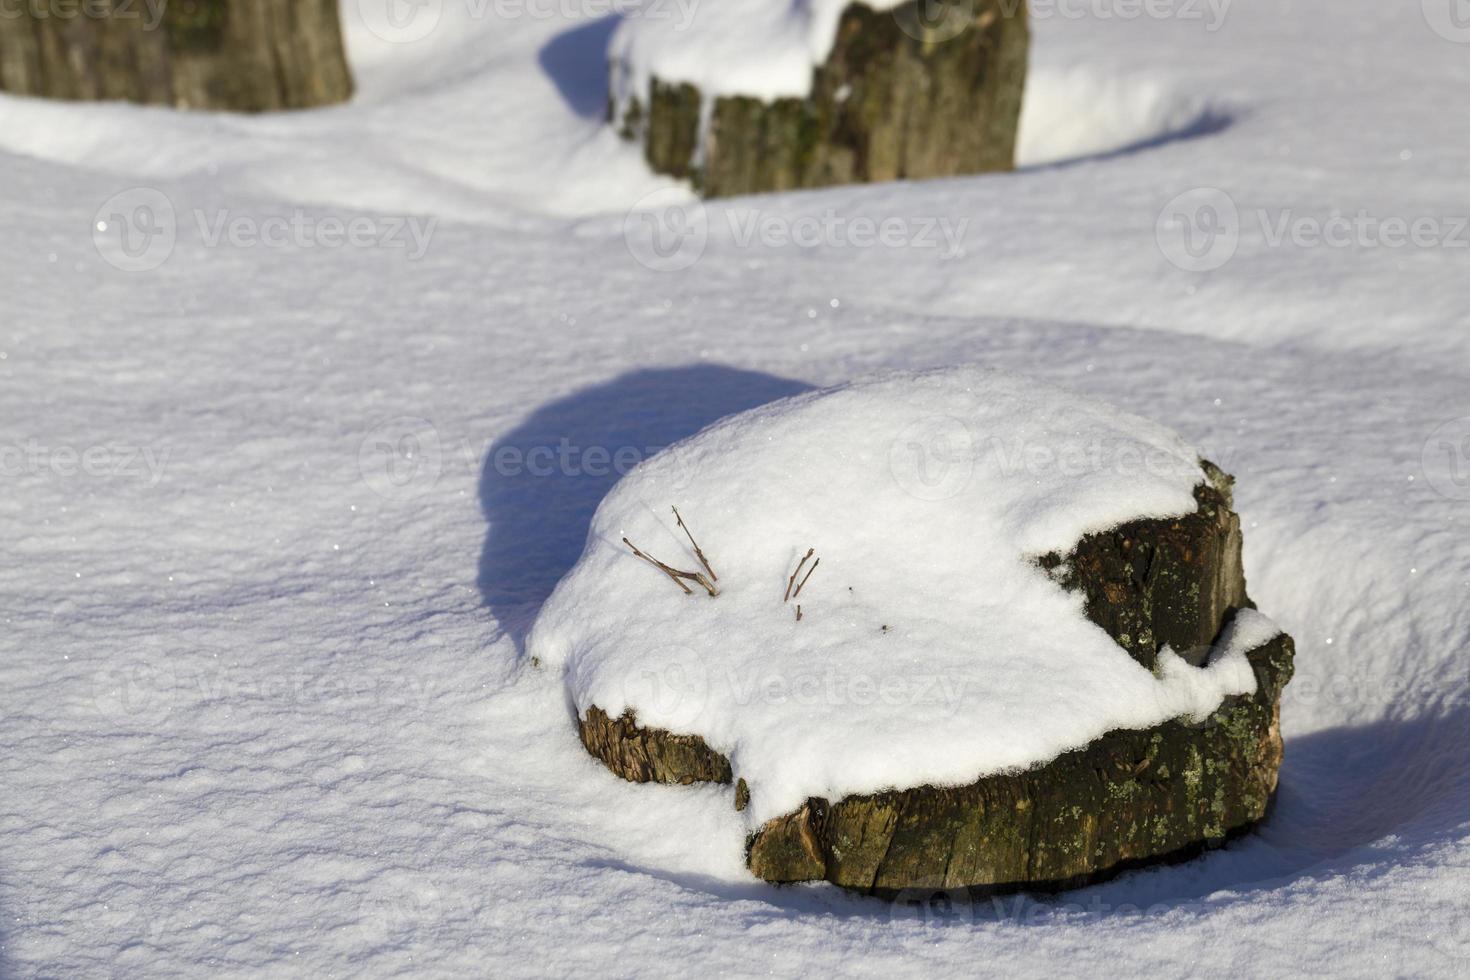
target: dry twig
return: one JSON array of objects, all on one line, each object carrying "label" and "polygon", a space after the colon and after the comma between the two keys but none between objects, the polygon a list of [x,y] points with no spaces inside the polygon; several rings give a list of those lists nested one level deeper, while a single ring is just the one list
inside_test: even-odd
[{"label": "dry twig", "polygon": [[805,576],[792,594],[793,598],[799,597],[802,590],[807,581],[820,563],[820,558],[817,558]]},{"label": "dry twig", "polygon": [[689,540],[698,560],[707,573],[712,582],[718,582],[718,577],[712,568],[702,550],[693,537],[690,531],[683,521],[676,507],[672,509],[679,527],[683,530]]},{"label": "dry twig", "polygon": [[633,552],[636,556],[646,561],[667,575],[687,594],[692,594],[692,590],[685,584],[684,580],[696,582],[704,588],[710,597],[718,596],[718,590],[703,573],[683,571],[672,567],[648,555],[636,547],[627,537],[623,537],[623,541]]},{"label": "dry twig", "polygon": [[814,555],[814,548],[809,550],[801,560],[789,579],[785,594],[783,598],[783,602],[789,601],[792,596],[792,589],[796,582],[796,578],[801,572],[806,562]]}]

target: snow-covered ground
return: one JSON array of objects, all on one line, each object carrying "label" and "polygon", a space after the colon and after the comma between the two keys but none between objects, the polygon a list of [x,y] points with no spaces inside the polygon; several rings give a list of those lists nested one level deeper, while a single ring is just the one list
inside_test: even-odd
[{"label": "snow-covered ground", "polygon": [[[646,204],[687,199],[600,127],[609,3],[487,4],[445,0],[417,7],[425,21],[349,32],[362,93],[352,106],[288,117],[247,119],[0,99],[0,472],[0,745],[0,976],[685,974],[974,972],[1032,975],[1464,975],[1470,971],[1470,387],[1470,131],[1458,123],[1470,81],[1470,30],[1451,1],[1038,2],[1021,172],[730,201],[660,215]],[[614,779],[576,741],[561,677],[524,657],[529,623],[580,551],[593,509],[627,465],[729,413],[875,371],[964,363],[1011,369],[1096,395],[1172,427],[1236,476],[1252,597],[1298,641],[1298,674],[1283,705],[1287,751],[1278,806],[1260,833],[1197,861],[1062,896],[957,904],[948,916],[813,887],[767,888],[747,876],[728,790],[636,786]]]}]

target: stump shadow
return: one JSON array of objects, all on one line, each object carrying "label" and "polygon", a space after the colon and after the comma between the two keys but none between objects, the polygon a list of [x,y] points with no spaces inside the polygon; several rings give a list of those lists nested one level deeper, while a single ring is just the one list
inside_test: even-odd
[{"label": "stump shadow", "polygon": [[1231,127],[1237,120],[1236,115],[1214,108],[1207,108],[1183,125],[1115,148],[1038,163],[1025,164],[1017,167],[1017,172],[1026,173],[1070,168],[1088,164],[1125,158],[1173,144],[1213,136]]},{"label": "stump shadow", "polygon": [[603,18],[572,28],[553,37],[538,51],[538,64],[555,85],[564,102],[578,116],[589,119],[600,119],[606,114],[608,94],[608,64],[607,51],[611,37],[621,20],[621,15],[612,14]]},{"label": "stump shadow", "polygon": [[638,370],[542,405],[490,446],[479,480],[479,500],[489,525],[479,561],[478,584],[484,602],[521,649],[536,610],[581,554],[595,508],[619,478],[644,458],[724,417],[811,389],[806,383],[726,366],[702,365]]}]

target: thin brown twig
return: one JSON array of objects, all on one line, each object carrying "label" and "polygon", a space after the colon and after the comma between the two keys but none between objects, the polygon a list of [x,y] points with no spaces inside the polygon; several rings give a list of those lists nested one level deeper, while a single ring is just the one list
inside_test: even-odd
[{"label": "thin brown twig", "polygon": [[692,594],[691,590],[684,583],[678,573],[661,562],[649,556],[636,547],[627,537],[623,537],[623,541],[633,552],[636,556],[646,561],[666,574],[687,594]]},{"label": "thin brown twig", "polygon": [[789,601],[792,595],[792,589],[795,584],[796,578],[799,575],[807,560],[811,558],[814,553],[814,548],[811,548],[803,557],[789,579],[785,594],[783,598],[783,602]]},{"label": "thin brown twig", "polygon": [[802,589],[820,563],[820,558],[817,558],[801,582],[796,588],[793,594],[793,598],[799,597]]},{"label": "thin brown twig", "polygon": [[798,622],[802,620],[803,616],[802,612],[802,608],[799,603],[796,607],[796,619]]},{"label": "thin brown twig", "polygon": [[690,531],[683,521],[676,507],[672,507],[678,525],[684,532],[688,538],[698,560],[710,577],[711,581],[718,582],[718,578],[702,550],[693,537]]},{"label": "thin brown twig", "polygon": [[673,568],[641,551],[626,537],[622,537],[623,541],[633,552],[636,556],[646,561],[661,571],[669,577],[687,594],[693,594],[683,580],[695,581],[704,588],[711,598],[719,595],[718,589],[700,572],[688,572]]}]

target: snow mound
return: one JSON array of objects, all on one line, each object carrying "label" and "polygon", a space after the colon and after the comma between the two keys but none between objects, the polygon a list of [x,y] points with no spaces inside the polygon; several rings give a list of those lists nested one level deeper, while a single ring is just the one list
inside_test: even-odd
[{"label": "snow mound", "polygon": [[[1182,715],[1205,715],[1227,697],[1256,687],[1243,653],[1276,631],[1264,617],[1246,616],[1201,670],[1167,653],[1155,677],[1084,616],[1081,598],[1061,590],[1034,561],[1040,554],[1069,551],[1082,536],[1138,518],[1180,516],[1196,510],[1192,489],[1204,479],[1197,454],[1170,430],[1101,403],[1010,374],[963,367],[939,372],[895,375],[787,399],[724,420],[642,464],[609,492],[593,519],[584,555],[546,602],[529,639],[529,652],[544,664],[562,668],[579,714],[594,704],[615,717],[631,707],[642,726],[700,735],[750,784],[752,825],[796,808],[808,796],[838,797],[888,788],[967,783],[985,774],[1041,763],[1115,729],[1143,729]],[[717,576],[717,598],[692,583],[689,595],[622,541],[678,569],[698,572],[700,561],[671,510],[676,506]],[[797,597],[785,599],[791,575],[809,548],[820,561]]]},{"label": "snow mound", "polygon": [[1033,67],[1028,76],[1018,131],[1017,166],[1029,167],[1147,147],[1216,130],[1229,123],[1230,114],[1207,98],[1175,91],[1160,78],[1110,75],[1091,68],[1053,69]]},{"label": "snow mound", "polygon": [[[629,14],[619,26],[610,46],[610,59],[624,69],[613,82],[615,103],[623,106],[632,95],[646,100],[651,76],[667,82],[688,82],[699,88],[703,96],[741,95],[768,100],[809,95],[814,67],[825,61],[834,43],[841,14],[853,0],[722,0],[718,3],[686,8],[672,4],[653,4]],[[897,7],[907,0],[863,0],[865,5],[879,12]]]}]

